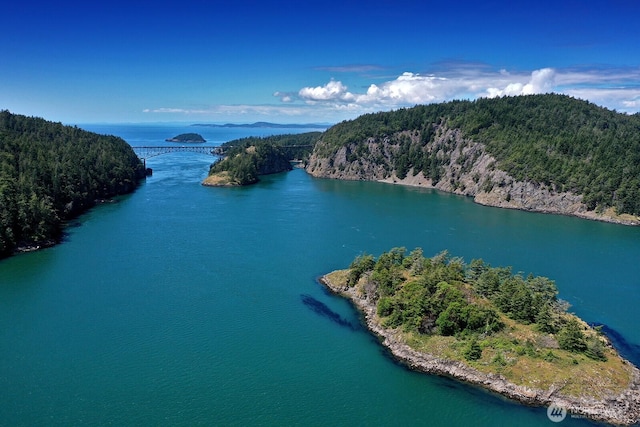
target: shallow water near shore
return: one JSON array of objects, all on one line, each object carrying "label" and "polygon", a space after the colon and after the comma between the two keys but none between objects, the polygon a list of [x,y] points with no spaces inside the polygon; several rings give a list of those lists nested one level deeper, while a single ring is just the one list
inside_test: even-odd
[{"label": "shallow water near shore", "polygon": [[[551,425],[544,408],[527,408],[480,389],[447,379],[415,373],[394,362],[380,344],[361,326],[358,314],[344,299],[328,294],[316,280],[321,274],[347,266],[355,256],[364,252],[377,255],[395,246],[422,247],[427,257],[446,249],[468,261],[480,257],[493,265],[512,265],[514,270],[554,278],[562,298],[572,303],[572,310],[586,321],[605,324],[620,336],[632,352],[640,342],[637,308],[640,304],[640,229],[565,217],[505,210],[475,205],[471,199],[423,189],[364,182],[345,182],[314,179],[301,170],[266,177],[257,185],[244,188],[210,188],[199,185],[214,157],[191,153],[172,153],[148,160],[155,172],[135,193],[99,207],[80,218],[62,245],[0,261],[0,389],[0,425],[195,425],[515,425],[526,426]],[[200,132],[211,145],[255,133],[255,129],[230,130],[162,125],[103,125],[84,128],[121,136],[133,145],[165,145],[164,139],[188,131]],[[568,417],[561,425],[589,425],[589,421]]]}]

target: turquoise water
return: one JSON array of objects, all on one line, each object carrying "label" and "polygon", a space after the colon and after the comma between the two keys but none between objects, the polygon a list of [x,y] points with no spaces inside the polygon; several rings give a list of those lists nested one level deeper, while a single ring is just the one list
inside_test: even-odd
[{"label": "turquoise water", "polygon": [[[313,179],[302,170],[266,177],[258,185],[245,188],[208,188],[200,185],[213,158],[193,153],[173,153],[148,160],[155,173],[133,194],[97,208],[75,221],[64,244],[43,251],[21,255],[0,262],[0,424],[5,425],[502,425],[551,425],[544,408],[526,408],[479,389],[447,379],[415,373],[393,362],[375,339],[360,327],[358,315],[346,301],[325,292],[315,279],[323,273],[345,266],[362,251],[376,255],[395,246],[422,247],[428,256],[445,249],[468,260],[480,257],[494,265],[512,265],[514,270],[548,276],[556,281],[562,298],[572,303],[572,310],[586,320],[607,324],[632,346],[640,343],[637,308],[640,303],[640,229],[556,216],[526,213],[478,206],[469,199],[428,190],[373,183]],[[195,128],[129,125],[118,126],[96,125],[88,129],[122,136],[133,145],[160,145],[165,138]],[[225,141],[224,130],[196,128],[213,145]],[[313,310],[307,300],[340,316],[340,323]],[[587,425],[586,420],[566,419],[561,425]],[[256,131],[234,129],[233,139]]]}]

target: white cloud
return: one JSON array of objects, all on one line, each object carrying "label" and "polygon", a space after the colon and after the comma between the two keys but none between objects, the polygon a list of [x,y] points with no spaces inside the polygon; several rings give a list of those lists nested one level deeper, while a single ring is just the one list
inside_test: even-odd
[{"label": "white cloud", "polygon": [[[379,83],[370,83],[365,91],[359,93],[352,91],[340,81],[332,80],[323,86],[305,87],[298,91],[297,100],[338,110],[358,112],[362,113],[458,99],[473,99],[484,97],[513,96],[548,93],[552,92],[561,93],[588,100],[602,106],[626,112],[634,112],[640,110],[640,69],[587,69],[565,69],[543,68],[526,72],[510,71],[502,69],[495,71],[488,70],[486,66],[478,65],[440,70],[437,74],[422,75],[406,71],[396,78]],[[294,98],[290,97],[288,102],[296,102]]]},{"label": "white cloud", "polygon": [[331,101],[335,100],[348,101],[353,101],[353,94],[347,91],[347,87],[339,81],[332,80],[323,86],[311,87],[306,87],[299,90],[298,95],[303,99],[310,102],[321,101]]},{"label": "white cloud", "polygon": [[369,86],[366,94],[356,97],[358,102],[369,103],[397,103],[414,104],[438,101],[440,89],[446,85],[446,78],[431,76],[422,76],[410,72],[406,72],[394,80],[379,85],[373,84]]},{"label": "white cloud", "polygon": [[554,85],[555,75],[556,73],[554,69],[550,68],[544,68],[542,69],[533,71],[531,75],[531,80],[524,86],[523,91],[523,95],[532,94],[548,93],[552,91]]},{"label": "white cloud", "polygon": [[503,70],[500,71],[500,77],[507,80],[512,79],[516,80],[509,83],[502,89],[498,87],[490,87],[486,89],[486,97],[511,96],[538,94],[552,92],[554,85],[554,81],[556,73],[554,69],[548,68],[532,71],[529,81],[525,83],[518,81],[522,76],[515,76]]},{"label": "white cloud", "polygon": [[272,94],[281,100],[279,104],[256,105],[249,104],[198,106],[194,108],[148,108],[143,111],[149,114],[161,114],[167,117],[196,116],[200,119],[216,120],[260,120],[279,121],[284,117],[306,122],[322,121],[333,122],[354,118],[364,113],[388,110],[416,105],[449,101],[453,99],[475,99],[483,97],[511,96],[553,92],[565,94],[622,112],[633,113],[640,111],[640,68],[543,68],[528,71],[492,70],[482,64],[454,64],[426,75],[409,72],[377,82],[366,81],[355,90],[338,80],[331,80],[323,85],[304,87],[296,91],[277,91]]},{"label": "white cloud", "polygon": [[293,102],[294,100],[294,94],[285,92],[276,91],[272,96],[279,97],[281,101],[286,103]]},{"label": "white cloud", "polygon": [[555,71],[549,68],[544,68],[528,74],[510,73],[505,70],[489,73],[483,70],[474,71],[466,69],[462,72],[452,72],[448,75],[422,75],[409,72],[405,72],[396,78],[379,84],[370,84],[365,93],[351,93],[343,82],[332,80],[324,86],[306,87],[299,90],[298,95],[302,101],[316,103],[332,103],[338,105],[350,104],[352,110],[359,109],[392,108],[445,101],[458,98],[493,97],[507,95],[518,95],[549,92],[553,90]]}]

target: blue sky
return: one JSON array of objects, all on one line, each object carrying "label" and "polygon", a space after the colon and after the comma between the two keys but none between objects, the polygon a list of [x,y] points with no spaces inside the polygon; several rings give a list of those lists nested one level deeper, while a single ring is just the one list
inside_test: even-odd
[{"label": "blue sky", "polygon": [[336,122],[366,113],[447,100],[547,92],[565,93],[622,112],[640,112],[640,0],[540,1],[523,3],[510,1],[454,2],[372,0],[365,2],[343,1],[239,1],[125,2],[60,2],[36,3],[27,0],[2,6],[0,20],[0,108],[70,124],[105,122],[237,122],[269,121],[283,123]]}]

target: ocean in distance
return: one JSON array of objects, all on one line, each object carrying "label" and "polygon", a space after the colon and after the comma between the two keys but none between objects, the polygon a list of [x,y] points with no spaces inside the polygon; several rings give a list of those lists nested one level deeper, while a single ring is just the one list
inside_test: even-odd
[{"label": "ocean in distance", "polygon": [[[393,361],[381,345],[361,325],[357,312],[343,299],[326,293],[316,280],[323,273],[347,266],[355,256],[364,252],[377,255],[395,246],[422,247],[428,257],[445,249],[467,261],[479,257],[495,266],[512,265],[514,270],[554,278],[562,297],[572,305],[571,310],[587,321],[608,325],[627,357],[638,361],[640,338],[637,309],[640,304],[640,229],[567,217],[513,211],[475,205],[471,199],[430,190],[366,182],[344,182],[311,178],[302,170],[265,177],[258,185],[242,188],[208,188],[200,185],[215,157],[192,153],[171,153],[147,160],[154,173],[135,193],[98,207],[73,223],[63,244],[38,252],[19,255],[0,262],[0,390],[0,425],[333,425],[528,426],[551,425],[544,408],[524,407],[481,389],[448,379],[413,372]],[[171,144],[163,141],[180,133],[198,132],[213,146],[242,136],[284,133],[282,129],[207,128],[178,125],[83,125],[84,129],[120,136],[134,146]],[[568,417],[561,425],[593,425],[586,420]]]}]

